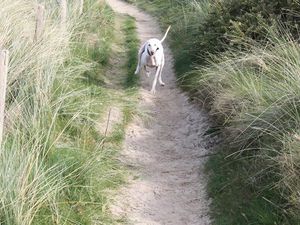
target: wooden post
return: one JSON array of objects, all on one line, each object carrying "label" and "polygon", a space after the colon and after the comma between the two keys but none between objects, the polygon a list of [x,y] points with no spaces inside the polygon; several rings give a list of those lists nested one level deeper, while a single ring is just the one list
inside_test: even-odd
[{"label": "wooden post", "polygon": [[60,0],[60,5],[61,21],[61,26],[62,28],[66,28],[67,16],[67,0]]},{"label": "wooden post", "polygon": [[82,15],[83,14],[84,4],[84,0],[80,0],[79,14]]},{"label": "wooden post", "polygon": [[5,109],[5,100],[6,94],[7,78],[8,68],[9,56],[9,52],[6,50],[0,50],[0,148],[2,144],[3,134],[4,121]]},{"label": "wooden post", "polygon": [[34,41],[37,42],[41,36],[42,32],[43,32],[45,23],[44,18],[44,12],[45,10],[43,5],[39,4],[38,4],[37,8],[36,21],[36,26],[35,30]]}]

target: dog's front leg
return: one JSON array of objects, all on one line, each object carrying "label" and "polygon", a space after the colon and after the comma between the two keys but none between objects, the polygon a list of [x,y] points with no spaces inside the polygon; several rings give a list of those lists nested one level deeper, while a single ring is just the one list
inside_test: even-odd
[{"label": "dog's front leg", "polygon": [[162,68],[160,69],[159,78],[159,82],[161,86],[165,86],[165,84],[162,80]]},{"label": "dog's front leg", "polygon": [[161,68],[161,66],[157,66],[156,69],[156,71],[152,86],[151,93],[154,94],[155,94],[156,90],[155,90],[158,78]]},{"label": "dog's front leg", "polygon": [[145,64],[144,68],[146,75],[149,79],[150,76],[150,71],[147,70],[147,66]]}]

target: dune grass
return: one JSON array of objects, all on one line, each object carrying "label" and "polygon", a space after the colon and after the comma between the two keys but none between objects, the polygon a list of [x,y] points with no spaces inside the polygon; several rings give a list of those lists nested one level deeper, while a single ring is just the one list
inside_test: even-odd
[{"label": "dune grass", "polygon": [[232,202],[234,210],[229,211],[226,207],[217,206],[222,213],[222,218],[228,218],[227,222],[216,224],[239,224],[243,223],[266,224],[299,224],[298,201],[298,180],[297,176],[298,148],[299,111],[298,107],[299,95],[298,60],[300,49],[298,45],[288,34],[272,33],[269,41],[270,45],[266,48],[257,43],[249,46],[251,50],[247,53],[235,52],[228,52],[212,62],[210,66],[194,70],[198,75],[198,83],[190,88],[196,88],[198,93],[210,96],[210,106],[212,114],[222,119],[219,125],[224,131],[227,147],[221,151],[222,157],[218,156],[210,160],[210,168],[215,171],[210,184],[211,195],[220,200],[222,204],[229,204],[232,196],[241,195]]},{"label": "dune grass", "polygon": [[[134,113],[135,107],[134,94],[129,95],[124,91],[115,92],[106,85],[106,81],[111,78],[107,74],[111,47],[114,40],[114,14],[102,1],[86,0],[83,15],[79,15],[79,1],[68,2],[68,20],[64,27],[60,24],[59,5],[56,1],[44,0],[40,2],[45,5],[45,26],[42,34],[38,41],[34,41],[36,0],[5,0],[0,2],[0,14],[7,19],[0,21],[0,43],[2,47],[9,50],[11,56],[8,80],[8,92],[6,106],[5,131],[4,143],[0,151],[1,160],[0,171],[0,223],[9,225],[54,224],[110,224],[115,223],[107,209],[109,201],[107,191],[118,187],[123,181],[124,171],[117,162],[116,156],[121,146],[125,125]],[[97,129],[98,120],[106,115],[107,108],[113,104],[121,104],[127,116],[123,118],[109,137],[102,136]]]}]

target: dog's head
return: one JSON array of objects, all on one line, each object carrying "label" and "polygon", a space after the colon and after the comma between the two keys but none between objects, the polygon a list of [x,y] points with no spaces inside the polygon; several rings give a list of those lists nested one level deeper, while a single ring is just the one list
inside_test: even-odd
[{"label": "dog's head", "polygon": [[155,55],[156,52],[160,50],[161,46],[160,41],[156,39],[152,39],[148,40],[147,46],[146,46],[148,54],[151,56]]}]

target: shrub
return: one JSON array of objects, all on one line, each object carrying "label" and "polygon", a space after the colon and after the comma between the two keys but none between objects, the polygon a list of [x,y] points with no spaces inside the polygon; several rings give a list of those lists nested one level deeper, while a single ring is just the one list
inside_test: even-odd
[{"label": "shrub", "polygon": [[[244,0],[240,1],[236,0],[231,0],[229,1],[215,1],[211,6],[205,19],[198,27],[198,34],[195,35],[196,39],[195,43],[191,49],[195,56],[200,56],[200,60],[205,60],[210,54],[214,54],[225,51],[229,47],[236,47],[242,50],[247,50],[243,45],[245,39],[252,39],[256,41],[266,41],[267,30],[264,28],[267,26],[274,26],[279,21],[289,28],[294,36],[298,36],[298,28],[299,18],[296,13],[300,11],[300,7],[297,1],[288,1],[274,0],[270,1],[266,0],[261,1],[257,0]],[[200,63],[204,61],[196,61]]]}]

